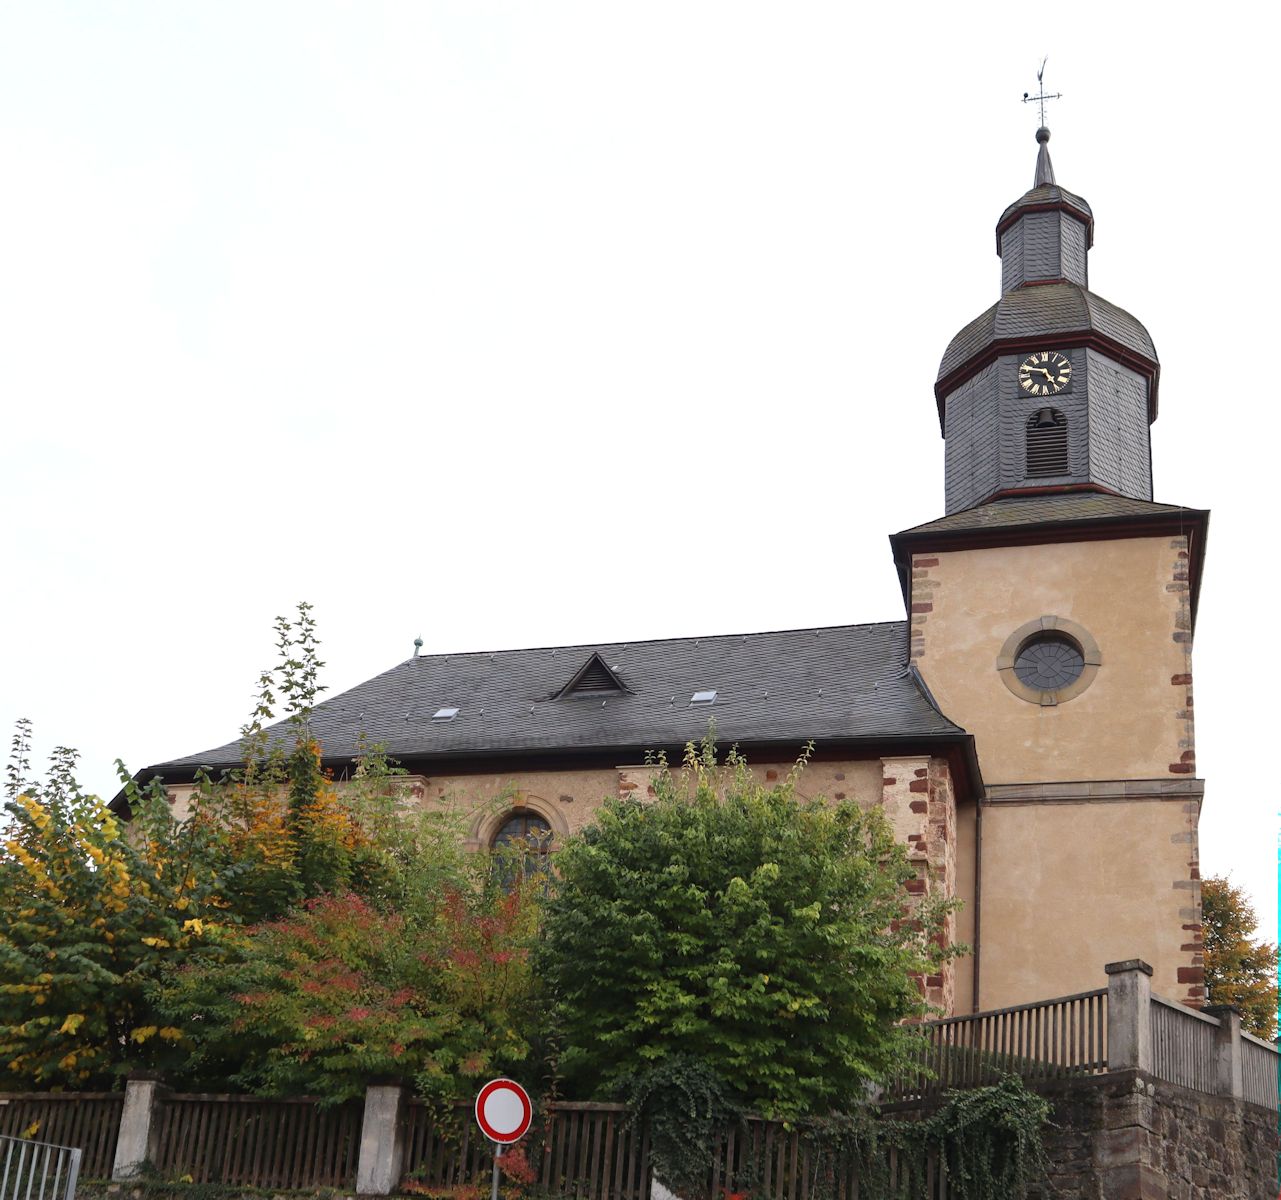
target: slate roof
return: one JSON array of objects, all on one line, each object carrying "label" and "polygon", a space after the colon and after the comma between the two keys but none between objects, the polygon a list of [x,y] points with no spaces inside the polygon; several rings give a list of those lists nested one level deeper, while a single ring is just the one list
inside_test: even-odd
[{"label": "slate roof", "polygon": [[[414,657],[315,708],[312,725],[328,760],[348,760],[356,753],[358,735],[383,744],[395,759],[658,749],[699,739],[714,717],[720,743],[791,743],[843,741],[969,740],[968,735],[936,710],[918,677],[905,666],[906,625],[904,621],[750,634]],[[628,690],[555,698],[595,652],[600,654]],[[238,740],[150,768],[144,774],[178,778],[200,766],[220,768],[240,762]],[[693,692],[715,688],[715,704],[690,707]],[[434,723],[431,716],[444,706],[460,709],[453,721]]]},{"label": "slate roof", "polygon": [[1099,333],[1154,364],[1158,361],[1155,347],[1145,327],[1128,312],[1074,283],[1064,282],[1019,288],[1006,294],[993,306],[959,331],[949,344],[940,364],[937,379],[943,380],[994,342],[1029,336],[1049,336],[1083,332]]},{"label": "slate roof", "polygon": [[1085,199],[1053,183],[1034,187],[1005,209],[997,225],[997,231],[1003,230],[1023,209],[1043,209],[1050,206],[1065,208],[1071,210],[1083,220],[1090,229],[1090,238],[1092,242],[1093,218],[1092,210]]},{"label": "slate roof", "polygon": [[935,533],[957,533],[1103,520],[1140,520],[1186,513],[1190,520],[1203,518],[1204,511],[1096,492],[1074,492],[1057,494],[1002,498],[901,531],[896,538]]}]

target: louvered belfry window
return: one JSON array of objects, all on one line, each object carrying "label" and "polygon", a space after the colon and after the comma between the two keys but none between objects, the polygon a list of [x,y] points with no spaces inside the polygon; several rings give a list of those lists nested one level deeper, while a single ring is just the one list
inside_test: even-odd
[{"label": "louvered belfry window", "polygon": [[1061,411],[1051,408],[1042,408],[1033,413],[1028,419],[1026,433],[1026,473],[1028,477],[1043,476],[1059,476],[1069,474],[1068,449],[1068,429],[1066,417]]}]

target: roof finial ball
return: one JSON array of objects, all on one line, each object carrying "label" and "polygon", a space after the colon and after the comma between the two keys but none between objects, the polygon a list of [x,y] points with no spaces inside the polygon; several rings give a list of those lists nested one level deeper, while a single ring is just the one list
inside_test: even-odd
[{"label": "roof finial ball", "polygon": [[1050,130],[1042,125],[1036,132],[1036,139],[1038,143],[1044,145],[1050,140]]},{"label": "roof finial ball", "polygon": [[424,642],[420,635],[414,639],[413,646],[414,644],[415,657],[419,656],[423,647]]}]

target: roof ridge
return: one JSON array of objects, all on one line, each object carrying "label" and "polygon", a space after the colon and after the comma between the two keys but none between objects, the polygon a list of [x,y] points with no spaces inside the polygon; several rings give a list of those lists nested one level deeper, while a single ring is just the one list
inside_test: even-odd
[{"label": "roof ridge", "polygon": [[443,651],[413,656],[395,665],[399,666],[425,659],[481,657],[498,654],[529,653],[541,650],[581,650],[589,652],[609,647],[649,645],[660,643],[696,642],[773,636],[791,633],[810,633],[827,630],[834,632],[890,625],[904,624],[903,618],[866,622],[851,622],[847,623],[696,635],[683,635],[622,640],[517,646],[486,649]]}]

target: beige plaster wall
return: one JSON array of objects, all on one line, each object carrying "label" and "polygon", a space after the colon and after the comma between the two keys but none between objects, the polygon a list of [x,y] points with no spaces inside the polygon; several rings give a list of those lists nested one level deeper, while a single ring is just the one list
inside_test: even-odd
[{"label": "beige plaster wall", "polygon": [[[912,656],[944,712],[974,735],[987,784],[1057,780],[1158,778],[1194,773],[1186,546],[1183,538],[1156,537],[1030,546],[999,547],[915,555],[913,569]],[[1012,695],[998,674],[995,663],[1007,638],[1022,625],[1049,614],[1083,625],[1097,642],[1103,661],[1091,685],[1077,697],[1056,706],[1041,706]]]},{"label": "beige plaster wall", "polygon": [[1104,963],[1138,957],[1154,965],[1153,990],[1169,999],[1201,1003],[1199,892],[1195,855],[1198,803],[1193,796],[1154,800],[1065,803],[985,803],[982,819],[980,1007],[992,1009],[1105,986]]},{"label": "beige plaster wall", "polygon": [[[648,793],[653,768],[642,765],[621,765],[617,768],[580,771],[529,771],[487,775],[442,775],[413,779],[416,797],[423,803],[459,805],[467,815],[471,846],[486,846],[508,811],[519,806],[541,813],[552,826],[556,838],[577,832],[589,823],[598,806],[609,796]],[[815,762],[806,767],[797,789],[800,795],[871,804],[880,798],[881,774],[879,761]],[[793,767],[790,762],[752,764],[753,775],[767,784],[782,780]]]},{"label": "beige plaster wall", "polygon": [[[467,823],[470,845],[485,845],[512,808],[528,808],[546,817],[558,838],[580,831],[606,797],[647,791],[652,768],[641,765],[622,766],[584,770],[527,771],[480,774],[407,775],[396,780],[407,801],[439,808],[451,807],[461,812]],[[811,762],[803,772],[796,791],[807,799],[820,796],[833,800],[851,799],[866,806],[880,801],[882,773],[880,760]],[[751,764],[754,775],[768,785],[784,778],[792,768],[792,762]],[[188,813],[193,786],[180,784],[167,787],[175,816],[182,820]]]},{"label": "beige plaster wall", "polygon": [[[972,802],[957,805],[956,820],[956,872],[955,895],[964,903],[955,920],[955,937],[958,942],[973,948],[976,936],[975,881],[975,821],[977,806]],[[971,953],[956,960],[954,968],[954,1013],[961,1015],[975,1010],[973,984],[974,958]]]}]

